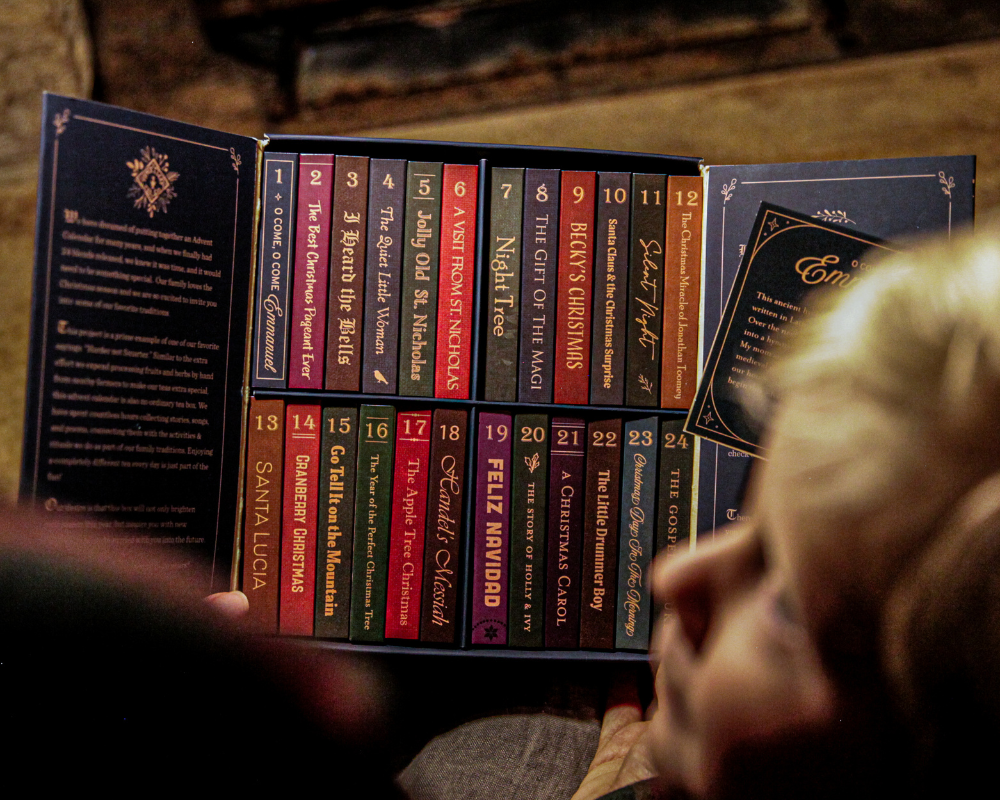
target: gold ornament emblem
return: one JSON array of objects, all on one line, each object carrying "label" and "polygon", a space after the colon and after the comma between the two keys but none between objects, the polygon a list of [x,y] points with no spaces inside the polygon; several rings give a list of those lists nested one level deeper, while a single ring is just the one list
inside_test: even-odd
[{"label": "gold ornament emblem", "polygon": [[135,207],[147,211],[151,219],[157,211],[166,213],[168,202],[176,196],[173,186],[179,177],[179,173],[170,171],[167,155],[159,153],[151,147],[145,147],[141,152],[141,158],[127,163],[135,182],[128,192],[128,196],[134,199]]}]

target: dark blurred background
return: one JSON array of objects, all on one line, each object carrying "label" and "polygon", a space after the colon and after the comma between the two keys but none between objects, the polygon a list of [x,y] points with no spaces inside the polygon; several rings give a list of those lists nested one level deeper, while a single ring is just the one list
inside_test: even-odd
[{"label": "dark blurred background", "polygon": [[12,497],[18,480],[41,91],[45,90],[94,99],[253,136],[271,132],[371,135],[606,148],[702,156],[710,164],[972,153],[979,156],[977,207],[981,219],[1000,203],[1000,15],[987,0],[654,0],[645,3],[545,0],[383,0],[0,0],[0,271],[0,495]]}]

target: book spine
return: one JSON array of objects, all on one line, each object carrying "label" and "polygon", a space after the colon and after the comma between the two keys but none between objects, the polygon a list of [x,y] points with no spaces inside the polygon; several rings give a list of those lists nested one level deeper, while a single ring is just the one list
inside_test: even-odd
[{"label": "book spine", "polygon": [[362,377],[362,392],[372,394],[396,394],[397,386],[402,244],[405,203],[405,181],[406,161],[395,159],[372,159],[370,163],[369,186],[369,211],[367,232]]},{"label": "book spine", "polygon": [[559,200],[559,171],[552,169],[526,169],[522,242],[522,255],[518,402],[551,403],[553,398],[553,381],[556,287],[558,262]]},{"label": "book spine", "polygon": [[655,407],[659,406],[663,315],[663,275],[666,178],[662,175],[636,173],[633,177],[632,202],[631,239],[629,263],[628,325],[626,351],[625,403],[630,406]]},{"label": "book spine", "polygon": [[551,420],[550,437],[551,442],[546,567],[545,646],[551,648],[575,648],[579,646],[582,548],[582,532],[584,504],[586,425],[583,419],[557,417]]},{"label": "book spine", "polygon": [[336,156],[335,166],[328,305],[325,389],[329,391],[358,391],[360,387],[366,251],[367,238],[366,231],[368,204],[369,158],[357,156]]},{"label": "book spine", "polygon": [[613,650],[615,641],[616,581],[617,566],[622,424],[622,419],[609,419],[589,422],[587,430],[586,491],[583,543],[583,556],[580,621],[580,647]]},{"label": "book spine", "polygon": [[600,172],[598,178],[594,272],[590,401],[594,405],[622,405],[624,399],[625,351],[630,208],[629,197],[631,174],[616,172]]},{"label": "book spine", "polygon": [[496,168],[492,170],[490,231],[488,242],[490,264],[487,273],[486,369],[485,400],[513,402],[517,396],[519,301],[521,262],[522,209],[524,182],[524,170],[520,168]]},{"label": "book spine", "polygon": [[680,418],[661,421],[660,432],[661,449],[660,453],[658,507],[656,537],[656,552],[670,552],[688,546],[691,536],[691,525],[694,479],[694,437],[683,430],[685,420]]},{"label": "book spine", "polygon": [[384,622],[385,618],[393,452],[396,413],[394,407],[385,405],[362,405],[359,410],[358,439],[358,453],[355,496],[356,502],[351,593],[350,640],[356,642],[382,642],[384,638]]},{"label": "book spine", "polygon": [[478,166],[448,164],[443,167],[441,229],[435,383],[435,397],[457,399],[470,399],[470,375],[476,238]]},{"label": "book spine", "polygon": [[392,518],[391,526],[385,626],[385,638],[412,640],[419,639],[421,598],[432,419],[431,411],[400,412],[397,416]]},{"label": "book spine", "polygon": [[560,205],[560,221],[555,339],[554,403],[585,404],[589,402],[589,378],[594,238],[596,172],[564,171],[561,176]]},{"label": "book spine", "polygon": [[322,389],[325,360],[325,341],[333,181],[334,155],[304,154],[300,156],[296,224],[295,256],[292,286],[292,307],[289,355],[289,389]]},{"label": "book spine", "polygon": [[256,388],[287,389],[288,371],[288,341],[291,270],[292,266],[298,155],[285,153],[264,153],[261,204],[261,229],[259,251],[252,386]]},{"label": "book spine", "polygon": [[649,637],[651,621],[650,567],[654,541],[658,439],[658,421],[656,416],[627,422],[624,427],[622,475],[616,636],[615,645],[618,649],[646,651],[649,647]]},{"label": "book spine", "polygon": [[399,360],[398,393],[404,396],[433,396],[437,322],[441,215],[442,164],[438,162],[409,162],[407,169],[406,190],[407,199],[403,255],[400,332],[402,341]]},{"label": "book spine", "polygon": [[320,491],[319,495],[315,618],[314,633],[317,637],[346,639],[349,633],[349,622],[355,504],[354,500],[358,409],[346,407],[328,407],[323,409],[320,460]]},{"label": "book spine", "polygon": [[511,498],[509,613],[509,645],[519,647],[544,647],[544,599],[545,547],[549,442],[548,417],[543,414],[519,414],[514,417],[513,464],[513,480]]},{"label": "book spine", "polygon": [[690,176],[669,176],[667,186],[666,241],[664,271],[663,343],[661,380],[661,408],[688,410],[694,399],[698,374],[698,349],[701,283],[703,178]]},{"label": "book spine", "polygon": [[465,494],[465,460],[468,414],[465,410],[441,408],[434,410],[431,451],[431,463],[428,492],[428,514],[426,531],[420,640],[425,642],[455,644],[461,572],[460,548],[462,525],[462,507]]},{"label": "book spine", "polygon": [[319,405],[288,405],[286,409],[285,430],[285,451],[283,504],[282,555],[280,589],[279,634],[312,636],[314,616],[317,498],[319,486],[319,462],[321,411]]},{"label": "book spine", "polygon": [[278,631],[279,584],[284,431],[284,402],[280,400],[251,398],[247,442],[247,465],[243,538],[243,569],[242,590],[249,600],[248,627],[256,633],[274,634]]},{"label": "book spine", "polygon": [[484,413],[479,416],[477,459],[477,490],[475,520],[475,532],[471,638],[473,644],[498,646],[507,644],[507,619],[508,555],[510,511],[511,465],[511,416],[506,414]]}]

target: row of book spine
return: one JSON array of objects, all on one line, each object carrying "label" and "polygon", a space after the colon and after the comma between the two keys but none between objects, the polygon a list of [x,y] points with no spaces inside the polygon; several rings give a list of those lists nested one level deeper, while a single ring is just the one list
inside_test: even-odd
[{"label": "row of book spine", "polygon": [[460,399],[469,399],[478,182],[478,166],[321,154],[266,153],[264,159],[252,387],[267,389],[304,389]]},{"label": "row of book spine", "polygon": [[491,172],[487,283],[485,355],[486,372],[485,399],[506,402],[610,405],[686,410],[692,402],[697,378],[703,193],[701,177],[618,172],[562,171],[551,169],[493,168]]},{"label": "row of book spine", "polygon": [[[453,645],[459,643],[463,592],[462,549],[469,411],[461,407],[399,411],[391,405],[323,406],[256,398],[250,403],[242,586],[250,599],[252,624],[257,631],[375,643],[393,640]],[[472,569],[469,594],[470,643],[479,646],[647,650],[651,616],[648,575],[653,552],[682,546],[690,532],[693,463],[691,447],[678,419],[576,419],[534,414],[483,413],[478,415]]]}]

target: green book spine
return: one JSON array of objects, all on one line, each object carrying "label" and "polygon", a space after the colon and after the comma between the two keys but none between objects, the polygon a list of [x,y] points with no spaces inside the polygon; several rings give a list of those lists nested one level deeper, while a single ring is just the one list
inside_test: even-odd
[{"label": "green book spine", "polygon": [[543,625],[545,600],[544,586],[549,436],[547,414],[521,414],[514,417],[513,476],[511,511],[509,587],[508,644],[517,647],[544,647]]},{"label": "green book spine", "polygon": [[358,409],[345,407],[323,408],[322,419],[319,506],[318,513],[317,568],[314,636],[326,638],[348,638],[349,628],[355,505],[354,503]]},{"label": "green book spine", "polygon": [[690,545],[694,474],[694,437],[683,430],[684,418],[662,421],[660,431],[659,493],[656,538],[656,552],[670,552]]},{"label": "green book spine", "polygon": [[490,261],[486,276],[488,300],[485,311],[486,321],[486,368],[485,399],[491,401],[515,402],[517,398],[518,349],[519,335],[522,216],[524,170],[520,168],[494,168],[491,177],[491,211],[487,249]]},{"label": "green book spine", "polygon": [[656,486],[658,443],[658,418],[652,417],[626,422],[624,431],[622,474],[617,613],[615,647],[619,649],[648,651],[651,620],[651,600],[649,574],[654,544],[656,501]]},{"label": "green book spine", "polygon": [[442,162],[410,162],[407,167],[405,224],[403,253],[398,390],[399,395],[429,397],[434,395],[435,361],[441,217]]},{"label": "green book spine", "polygon": [[383,642],[384,638],[391,504],[392,475],[396,412],[394,407],[381,405],[361,405],[358,426],[358,453],[356,477],[356,504],[354,534],[350,627],[350,640],[356,642]]}]

